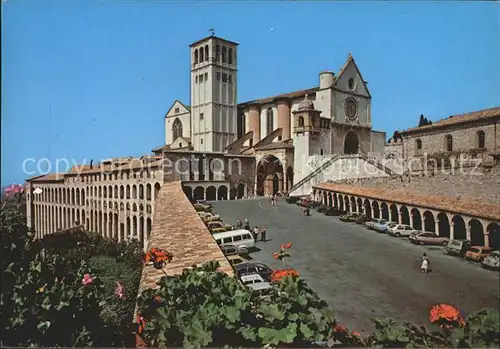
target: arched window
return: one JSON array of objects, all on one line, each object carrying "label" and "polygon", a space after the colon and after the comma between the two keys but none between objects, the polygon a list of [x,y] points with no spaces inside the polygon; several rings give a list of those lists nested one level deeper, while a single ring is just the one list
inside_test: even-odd
[{"label": "arched window", "polygon": [[205,45],[205,58],[208,62],[209,56],[209,49],[208,45]]},{"label": "arched window", "polygon": [[322,147],[320,150],[320,155],[323,155],[324,152]]},{"label": "arched window", "polygon": [[200,63],[204,61],[204,51],[202,46],[199,51],[199,53]]},{"label": "arched window", "polygon": [[216,61],[219,61],[220,59],[220,45],[217,44],[216,47],[216,52],[215,57],[216,55]]},{"label": "arched window", "polygon": [[223,46],[222,49],[222,63],[226,63],[226,50],[227,50],[225,46]]},{"label": "arched window", "polygon": [[269,135],[274,129],[274,117],[272,108],[268,108],[266,113],[267,117],[267,124],[266,122],[267,128],[267,135]]},{"label": "arched window", "polygon": [[194,54],[194,64],[197,64],[198,62],[198,51],[199,50],[195,49]]},{"label": "arched window", "polygon": [[486,148],[485,147],[485,134],[483,130],[477,132],[477,148],[482,149]]},{"label": "arched window", "polygon": [[172,128],[173,132],[173,140],[171,141],[175,141],[177,138],[182,137],[183,133],[182,127],[182,123],[177,117],[173,124]]},{"label": "arched window", "polygon": [[300,127],[304,127],[304,120],[303,116],[299,116],[298,121],[298,126]]},{"label": "arched window", "polygon": [[228,64],[232,64],[233,59],[231,58],[233,58],[232,55],[232,48],[228,48]]},{"label": "arched window", "polygon": [[416,142],[416,147],[417,153],[420,153],[422,149],[422,141],[421,139],[417,139]]},{"label": "arched window", "polygon": [[450,151],[449,152],[453,151],[453,139],[451,135],[446,135],[446,151]]}]

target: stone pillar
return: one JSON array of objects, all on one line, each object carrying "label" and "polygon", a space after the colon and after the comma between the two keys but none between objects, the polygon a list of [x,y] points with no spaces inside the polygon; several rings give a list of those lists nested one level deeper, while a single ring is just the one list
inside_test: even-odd
[{"label": "stone pillar", "polygon": [[436,219],[435,222],[435,233],[438,235],[440,235],[439,223],[439,219]]},{"label": "stone pillar", "polygon": [[207,197],[206,192],[207,191],[206,188],[204,188],[204,200],[206,200],[206,195]]},{"label": "stone pillar", "polygon": [[283,173],[278,173],[279,185],[278,187],[279,191],[283,192],[284,191],[283,180]]},{"label": "stone pillar", "polygon": [[260,140],[260,107],[257,105],[252,105],[249,107],[248,118],[248,122],[249,126],[248,131],[253,131],[253,145],[257,144]]},{"label": "stone pillar", "polygon": [[466,240],[471,240],[471,227],[470,225],[466,225]]},{"label": "stone pillar", "polygon": [[454,223],[455,222],[451,221],[450,228],[450,240],[454,240]]},{"label": "stone pillar", "polygon": [[402,213],[400,212],[398,212],[398,222],[396,223],[401,224],[402,222]]},{"label": "stone pillar", "polygon": [[280,99],[277,103],[277,109],[278,113],[277,120],[277,124],[278,128],[282,128],[282,140],[286,140],[291,138],[291,120],[290,107],[290,103],[288,99]]},{"label": "stone pillar", "polygon": [[145,217],[145,219],[143,221],[143,245],[146,251],[148,250],[148,233],[149,233],[147,229],[147,217]]},{"label": "stone pillar", "polygon": [[484,245],[490,247],[489,236],[489,232],[485,232],[484,235]]}]

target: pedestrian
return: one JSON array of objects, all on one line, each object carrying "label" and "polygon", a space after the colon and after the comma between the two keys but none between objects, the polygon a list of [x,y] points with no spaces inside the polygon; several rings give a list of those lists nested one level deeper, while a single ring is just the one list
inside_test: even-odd
[{"label": "pedestrian", "polygon": [[253,232],[254,241],[257,242],[259,233],[259,229],[256,225],[256,227],[254,227]]},{"label": "pedestrian", "polygon": [[267,231],[266,227],[262,226],[261,226],[260,230],[261,234],[261,241],[266,242],[266,239]]},{"label": "pedestrian", "polygon": [[241,229],[243,225],[243,224],[240,218],[237,219],[237,225],[236,223],[237,229]]},{"label": "pedestrian", "polygon": [[244,228],[247,230],[250,230],[250,225],[248,219],[249,218],[245,218]]},{"label": "pedestrian", "polygon": [[421,267],[422,273],[423,271],[426,275],[428,273],[429,263],[429,261],[425,252],[422,257],[422,262]]}]

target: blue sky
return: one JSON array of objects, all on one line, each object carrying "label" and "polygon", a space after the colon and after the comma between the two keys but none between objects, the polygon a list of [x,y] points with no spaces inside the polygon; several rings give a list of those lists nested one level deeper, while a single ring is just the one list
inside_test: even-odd
[{"label": "blue sky", "polygon": [[[351,51],[372,93],[372,116],[374,128],[386,131],[389,138],[394,130],[415,126],[421,113],[434,120],[451,115],[500,105],[500,39],[500,4],[496,2],[263,2],[232,2],[64,1],[3,0],[2,43],[2,184],[21,182],[28,176],[23,169],[23,160],[48,158],[54,164],[56,159],[65,158],[78,163],[92,159],[96,162],[108,157],[148,154],[153,148],[164,144],[164,115],[176,98],[189,105],[189,44],[208,35],[209,28],[214,28],[217,36],[239,42],[238,102],[318,86],[318,72],[327,69],[337,73]],[[25,169],[31,172],[35,169],[32,164]]]}]

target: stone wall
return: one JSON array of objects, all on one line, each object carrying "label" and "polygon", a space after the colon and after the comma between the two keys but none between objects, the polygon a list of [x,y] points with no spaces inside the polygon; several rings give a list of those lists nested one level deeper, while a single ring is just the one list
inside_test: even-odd
[{"label": "stone wall", "polygon": [[[174,257],[173,261],[165,266],[164,270],[167,275],[176,275],[182,273],[183,269],[196,265],[200,265],[210,261],[218,261],[221,265],[220,270],[232,275],[233,271],[229,263],[210,233],[181,189],[181,182],[177,181],[163,184],[155,203],[153,224],[148,249],[155,247],[172,253]],[[145,265],[141,277],[139,291],[156,287],[156,282],[165,276],[164,271],[155,269],[152,265]]]},{"label": "stone wall", "polygon": [[422,174],[414,176],[407,175],[394,178],[389,177],[379,178],[374,178],[346,179],[334,182],[341,184],[351,184],[362,187],[387,189],[388,190],[399,188],[401,189],[406,188],[411,189],[418,193],[430,195],[468,197],[487,202],[500,205],[500,167],[495,167],[490,170],[480,169],[445,174],[441,172],[433,175],[426,175]]}]

